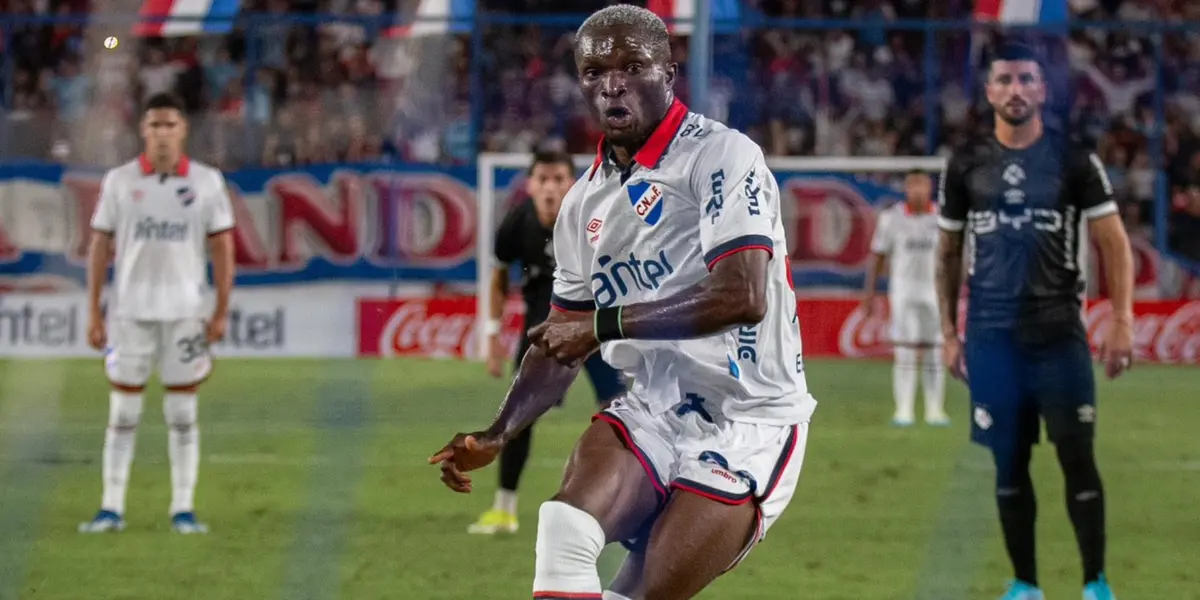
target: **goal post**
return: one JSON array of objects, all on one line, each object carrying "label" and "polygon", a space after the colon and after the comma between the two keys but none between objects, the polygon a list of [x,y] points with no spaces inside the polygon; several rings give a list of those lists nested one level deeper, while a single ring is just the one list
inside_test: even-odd
[{"label": "goal post", "polygon": [[[477,246],[477,318],[476,325],[481,345],[481,356],[486,354],[487,337],[484,333],[491,303],[490,277],[494,266],[493,246],[495,232],[507,209],[507,201],[520,191],[516,186],[522,182],[532,159],[532,153],[480,153],[477,159],[477,197],[478,201]],[[939,172],[945,167],[945,159],[941,157],[906,156],[902,157],[767,157],[767,164],[776,175],[798,176],[831,174],[843,176],[855,174],[896,174],[916,170]],[[573,156],[575,167],[579,170],[591,165],[595,154]]]}]

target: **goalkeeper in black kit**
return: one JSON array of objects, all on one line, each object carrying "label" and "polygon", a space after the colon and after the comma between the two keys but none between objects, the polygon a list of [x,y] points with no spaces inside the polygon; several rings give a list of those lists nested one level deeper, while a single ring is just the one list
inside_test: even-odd
[{"label": "goalkeeper in black kit", "polygon": [[[1095,239],[1102,253],[1115,322],[1099,350],[1108,376],[1114,378],[1130,367],[1132,335],[1132,255],[1105,167],[1094,152],[1073,148],[1061,137],[1044,129],[1041,108],[1046,98],[1046,84],[1037,55],[1028,47],[1008,44],[989,64],[985,92],[996,116],[993,136],[953,154],[940,183],[940,240],[937,278],[946,363],[954,376],[966,380],[971,394],[972,440],[991,449],[996,467],[996,493],[1002,532],[1016,577],[1001,600],[1041,600],[1035,554],[1036,501],[1029,469],[1033,446],[1038,442],[1043,419],[1065,479],[1068,510],[1082,559],[1084,600],[1114,600],[1104,573],[1106,540],[1104,492],[1093,449],[1097,411],[1091,354],[1082,317],[1087,235]],[[965,266],[969,297],[964,332],[957,330],[958,295]]]}]

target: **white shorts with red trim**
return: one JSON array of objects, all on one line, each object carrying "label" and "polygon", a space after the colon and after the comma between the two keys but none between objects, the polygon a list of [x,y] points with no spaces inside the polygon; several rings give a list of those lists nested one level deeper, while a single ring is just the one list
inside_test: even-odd
[{"label": "white shorts with red trim", "polygon": [[169,386],[191,385],[203,381],[211,372],[212,360],[206,341],[206,322],[199,319],[188,319],[172,321],[142,321],[113,319],[108,326],[108,347],[105,354],[105,369],[109,380],[114,383],[129,386],[144,386],[153,371],[157,370],[162,384]]},{"label": "white shorts with red trim", "polygon": [[[642,464],[659,494],[661,507],[672,492],[687,491],[725,504],[736,505],[753,502],[758,509],[759,519],[757,534],[738,561],[745,556],[753,545],[764,538],[768,529],[780,517],[795,493],[802,467],[808,432],[808,422],[790,425],[772,425],[731,421],[718,414],[714,415],[686,401],[661,414],[653,414],[645,403],[630,394],[613,401],[608,408],[595,417],[613,425]],[[643,534],[639,539],[624,541],[626,547],[636,550],[647,542]]]}]

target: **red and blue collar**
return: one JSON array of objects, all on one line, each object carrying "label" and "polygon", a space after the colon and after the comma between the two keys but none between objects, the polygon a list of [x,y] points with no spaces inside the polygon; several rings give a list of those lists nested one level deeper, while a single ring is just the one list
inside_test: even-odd
[{"label": "red and blue collar", "polygon": [[[656,167],[666,151],[670,143],[676,136],[689,111],[687,107],[676,97],[668,109],[664,117],[645,143],[633,157],[633,161],[646,168],[652,169]],[[589,182],[605,158],[605,139],[601,137],[597,149],[597,154],[589,174]]]},{"label": "red and blue collar", "polygon": [[[187,177],[190,169],[190,160],[186,155],[182,155],[175,167],[174,175],[181,177]],[[142,174],[146,177],[154,174],[155,170],[149,158],[144,153],[139,155],[138,159]]]}]

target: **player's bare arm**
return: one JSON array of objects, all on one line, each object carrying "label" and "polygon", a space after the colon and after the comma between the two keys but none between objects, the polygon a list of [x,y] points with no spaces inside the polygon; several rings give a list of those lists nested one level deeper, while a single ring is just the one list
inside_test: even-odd
[{"label": "player's bare arm", "polygon": [[958,315],[959,295],[962,279],[963,232],[940,230],[937,257],[936,283],[939,307],[942,323],[944,363],[955,377],[961,379],[963,375],[961,365],[961,346],[958,333]]},{"label": "player's bare arm", "polygon": [[501,377],[503,368],[504,352],[500,342],[500,325],[503,315],[503,308],[508,296],[509,278],[508,265],[501,265],[493,268],[490,284],[491,290],[487,336],[488,342],[487,368],[492,377]]},{"label": "player's bare arm", "polygon": [[874,313],[875,301],[878,295],[878,279],[885,267],[887,255],[880,253],[873,253],[872,258],[869,262],[864,284],[863,299],[863,309],[865,314],[869,316]]},{"label": "player's bare arm", "polygon": [[1105,364],[1108,377],[1113,378],[1130,367],[1132,356],[1132,339],[1133,317],[1132,309],[1133,283],[1133,261],[1130,243],[1119,214],[1115,213],[1089,221],[1090,237],[1095,240],[1100,250],[1113,311],[1113,323],[1100,349],[1101,359]]},{"label": "player's bare arm", "polygon": [[[472,490],[471,479],[466,473],[486,466],[492,462],[507,441],[541,417],[563,397],[578,374],[578,367],[565,366],[547,355],[540,347],[533,346],[521,361],[518,371],[493,424],[484,431],[458,434],[445,446],[429,459],[430,464],[441,464],[443,483],[456,492],[468,493]],[[546,323],[567,322],[580,314],[590,317],[591,312],[577,313],[553,310]]]},{"label": "player's bare arm", "polygon": [[209,235],[209,243],[213,267],[213,281],[216,292],[216,298],[214,312],[208,325],[207,338],[208,343],[214,343],[224,338],[231,292],[234,280],[235,264],[234,245],[232,231],[227,230]]},{"label": "player's bare arm", "polygon": [[93,230],[89,241],[87,268],[87,281],[89,316],[88,342],[95,349],[100,350],[104,348],[106,343],[106,332],[104,318],[101,306],[101,297],[103,288],[107,278],[107,267],[112,256],[113,244],[113,234],[107,231]]},{"label": "player's bare arm", "polygon": [[687,290],[662,299],[623,306],[602,308],[594,313],[576,314],[557,322],[548,322],[530,331],[531,341],[564,365],[577,365],[598,348],[601,342],[618,339],[659,340],[675,340],[703,337],[722,332],[735,326],[759,324],[766,313],[766,290],[770,255],[766,250],[755,248],[733,254],[717,262],[709,276]]}]

